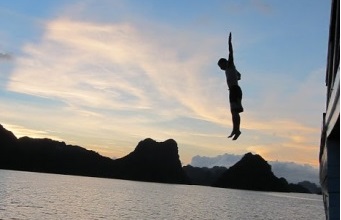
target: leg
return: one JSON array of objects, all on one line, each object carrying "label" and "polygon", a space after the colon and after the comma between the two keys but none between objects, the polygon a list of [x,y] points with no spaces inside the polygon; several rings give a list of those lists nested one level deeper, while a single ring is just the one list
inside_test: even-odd
[{"label": "leg", "polygon": [[233,131],[237,132],[240,131],[240,116],[238,112],[232,112],[233,129]]},{"label": "leg", "polygon": [[243,112],[243,108],[241,104],[242,94],[242,92],[239,86],[237,85],[230,88],[230,94],[229,98],[230,104],[231,113],[232,115],[233,129],[232,133],[227,137],[229,138],[233,137],[233,140],[237,140],[241,133],[240,130],[240,121],[241,121],[239,113]]},{"label": "leg", "polygon": [[239,139],[238,138],[240,135],[241,134],[240,129],[240,119],[241,121],[240,117],[239,112],[233,112],[232,114],[233,128],[233,132],[235,136],[233,138],[233,140]]},{"label": "leg", "polygon": [[233,139],[234,140],[236,140],[240,135],[241,134],[240,129],[240,117],[239,112],[234,111],[230,112],[232,113],[233,130],[229,137],[227,138],[232,138],[230,137],[234,136]]}]

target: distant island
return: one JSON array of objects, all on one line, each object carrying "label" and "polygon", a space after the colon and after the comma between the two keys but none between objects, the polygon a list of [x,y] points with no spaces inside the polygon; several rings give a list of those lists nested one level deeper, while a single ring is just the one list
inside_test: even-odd
[{"label": "distant island", "polygon": [[295,184],[287,182],[285,178],[277,178],[273,173],[269,164],[259,155],[254,155],[251,153],[247,153],[234,165],[229,168],[216,166],[212,168],[205,168],[193,167],[189,165],[183,167],[190,180],[192,181],[192,184],[228,188],[262,191],[293,192],[321,194],[321,188],[312,183],[305,181]]},{"label": "distant island", "polygon": [[150,138],[140,141],[133,152],[124,157],[117,159],[112,159],[102,156],[95,152],[75,145],[67,145],[66,143],[49,139],[36,139],[27,137],[17,138],[12,132],[7,130],[0,124],[0,139],[2,143],[0,147],[0,169],[5,169],[38,172],[110,178],[114,178],[131,180],[163,183],[184,184],[193,184],[229,188],[268,191],[291,192],[316,193],[311,190],[316,188],[308,182],[301,184],[290,184],[283,178],[278,178],[272,173],[270,165],[260,156],[249,153],[245,154],[243,158],[233,166],[228,169],[224,167],[204,168],[191,167],[190,165],[182,167],[178,152],[178,147],[176,141],[172,139],[167,140],[163,142],[158,142]]}]

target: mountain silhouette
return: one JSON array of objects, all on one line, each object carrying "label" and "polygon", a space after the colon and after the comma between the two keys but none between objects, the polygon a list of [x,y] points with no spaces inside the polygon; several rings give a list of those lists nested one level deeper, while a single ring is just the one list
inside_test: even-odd
[{"label": "mountain silhouette", "polygon": [[134,180],[160,182],[163,183],[187,183],[187,178],[181,166],[178,153],[177,143],[172,139],[159,143],[149,138],[140,142],[134,151],[125,157],[115,160],[102,156],[95,152],[78,146],[68,145],[63,142],[47,139],[36,139],[27,137],[23,137],[18,139],[9,131],[0,124],[0,138],[1,142],[0,149],[0,169],[8,169],[39,172],[79,175],[98,177],[117,178]]},{"label": "mountain silhouette", "polygon": [[123,157],[115,160],[102,156],[96,152],[74,145],[68,145],[64,142],[57,141],[45,138],[39,139],[26,137],[16,138],[14,134],[0,125],[0,169],[6,169],[39,172],[111,178],[116,178],[132,180],[165,183],[192,184],[229,188],[253,190],[291,192],[310,192],[301,184],[290,184],[283,178],[277,178],[271,170],[271,167],[261,156],[250,153],[245,154],[241,160],[228,169],[224,167],[204,168],[200,168],[189,166],[182,167],[178,152],[178,147],[175,140],[169,139],[163,142],[158,142],[150,138],[140,141],[134,151]]},{"label": "mountain silhouette", "polygon": [[231,188],[248,190],[267,191],[272,191],[287,192],[291,191],[296,192],[304,192],[308,193],[309,191],[302,187],[296,184],[290,184],[283,178],[277,178],[273,173],[269,164],[259,155],[253,155],[252,153],[248,153],[243,156],[241,160],[226,170],[214,185],[218,187]]},{"label": "mountain silhouette", "polygon": [[65,143],[45,138],[43,139],[36,139],[27,137],[23,137],[18,139],[11,132],[6,130],[0,124],[0,140],[6,144],[1,144],[0,149],[0,168],[5,169],[13,169],[17,170],[41,172],[64,174],[80,175],[102,177],[111,177],[112,175],[110,168],[112,164],[112,160],[106,157],[104,157],[93,151],[87,150],[81,147],[72,145],[66,145]]},{"label": "mountain silhouette", "polygon": [[118,176],[119,178],[135,180],[156,182],[175,183],[188,183],[188,179],[181,165],[181,161],[179,159],[177,143],[172,139],[167,140],[163,142],[157,142],[153,139],[147,138],[146,140],[140,141],[134,151],[122,158],[115,160],[115,162],[118,166],[117,165]]},{"label": "mountain silhouette", "polygon": [[216,181],[217,183],[217,181],[227,169],[226,167],[222,167],[216,166],[212,168],[202,167],[203,168],[198,167],[194,167],[190,165],[188,165],[183,167],[183,168],[189,179],[191,183],[191,184],[196,185],[213,186]]}]

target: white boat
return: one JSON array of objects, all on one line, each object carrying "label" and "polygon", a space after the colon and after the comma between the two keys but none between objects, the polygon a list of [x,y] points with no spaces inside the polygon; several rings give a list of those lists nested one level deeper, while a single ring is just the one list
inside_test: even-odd
[{"label": "white boat", "polygon": [[326,85],[327,89],[326,100],[326,108],[323,116],[321,140],[319,160],[320,164],[320,180],[326,216],[326,219],[340,219],[340,100],[339,102],[340,96],[340,0],[332,0],[331,5],[330,26],[328,48],[326,74]]}]

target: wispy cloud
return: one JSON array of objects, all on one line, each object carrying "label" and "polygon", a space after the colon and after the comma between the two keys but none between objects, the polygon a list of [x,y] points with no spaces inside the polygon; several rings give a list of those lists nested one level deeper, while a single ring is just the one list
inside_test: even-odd
[{"label": "wispy cloud", "polygon": [[124,24],[103,25],[79,22],[65,19],[61,19],[48,23],[47,32],[39,45],[27,45],[24,49],[27,55],[18,59],[17,68],[14,72],[8,86],[9,90],[33,95],[59,99],[70,105],[115,109],[153,109],[157,108],[159,112],[166,111],[170,107],[178,108],[172,110],[173,114],[178,111],[194,111],[200,118],[204,112],[203,106],[196,97],[204,92],[202,88],[207,86],[204,81],[199,79],[204,75],[200,69],[203,65],[204,56],[193,54],[186,60],[180,60],[181,48],[174,48],[177,39],[160,40],[167,39],[162,36],[150,36],[132,25]]},{"label": "wispy cloud", "polygon": [[[193,118],[221,123],[221,119],[215,117],[217,112],[226,115],[226,108],[225,99],[222,98],[224,104],[213,109],[209,107],[219,99],[215,93],[214,87],[222,83],[215,79],[208,80],[210,74],[203,71],[210,58],[202,52],[208,53],[210,42],[202,38],[202,47],[187,41],[189,36],[183,38],[170,29],[164,29],[148,31],[127,23],[105,24],[82,22],[62,18],[46,23],[46,33],[38,44],[29,44],[24,47],[25,56],[19,57],[16,61],[16,67],[12,74],[7,87],[10,91],[42,97],[64,103],[60,115],[71,111],[79,115],[92,115],[93,120],[104,121],[109,121],[118,126],[128,124],[130,133],[137,133],[148,130],[148,124],[155,124],[158,120],[160,123],[179,117],[186,117]],[[156,134],[158,130],[154,128],[150,135]]]},{"label": "wispy cloud", "polygon": [[304,163],[317,164],[317,154],[319,148],[320,126],[320,121],[324,107],[323,103],[324,98],[323,83],[323,70],[319,69],[311,72],[300,82],[290,81],[293,79],[277,79],[273,78],[264,89],[269,91],[259,96],[262,100],[253,101],[247,102],[250,104],[249,108],[251,112],[244,117],[244,127],[250,130],[250,134],[254,136],[253,143],[247,148],[251,151],[260,153],[270,159],[289,160],[285,158],[290,158],[294,161],[302,161],[305,157]]}]

